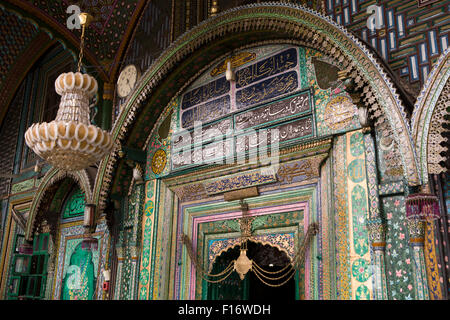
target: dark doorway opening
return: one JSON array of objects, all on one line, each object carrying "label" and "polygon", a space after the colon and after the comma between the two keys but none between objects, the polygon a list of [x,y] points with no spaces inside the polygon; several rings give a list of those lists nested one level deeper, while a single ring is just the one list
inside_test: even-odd
[{"label": "dark doorway opening", "polygon": [[[207,300],[262,300],[281,301],[294,300],[296,297],[296,288],[295,284],[298,277],[295,275],[283,285],[274,287],[263,283],[256,275],[253,271],[249,271],[243,280],[240,279],[238,274],[234,272],[224,281],[217,283],[208,283],[208,289]],[[265,245],[251,241],[247,241],[247,256],[265,270],[275,272],[280,270],[290,263],[290,260],[286,253],[270,245]],[[211,273],[216,274],[224,270],[231,262],[239,257],[240,251],[240,246],[228,249],[215,259]],[[276,281],[267,280],[260,276],[263,280],[273,285],[279,285],[286,281],[291,273]],[[282,272],[272,277],[279,277],[287,272]]]}]

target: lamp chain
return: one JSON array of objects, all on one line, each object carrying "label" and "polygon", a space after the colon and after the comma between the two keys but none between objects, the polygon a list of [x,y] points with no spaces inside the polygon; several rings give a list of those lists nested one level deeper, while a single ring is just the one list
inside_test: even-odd
[{"label": "lamp chain", "polygon": [[[253,261],[251,271],[253,271],[257,278],[267,286],[276,287],[280,287],[289,281],[293,276],[298,266],[304,262],[306,250],[310,243],[312,237],[318,233],[318,224],[315,222],[310,224],[303,240],[291,263],[288,264],[278,271],[269,271],[264,269]],[[205,271],[196,258],[192,249],[192,244],[188,236],[183,234],[181,239],[187,250],[189,256],[195,267],[200,273],[201,278],[211,283],[216,283],[221,282],[228,278],[235,269],[234,264],[236,260],[231,261],[229,265],[221,272],[217,274],[211,274]],[[265,280],[275,281],[283,279],[283,278],[287,277],[282,283],[274,284],[269,283]],[[223,276],[223,278],[212,280],[206,278],[205,275],[209,277],[218,277]],[[245,246],[246,250],[247,240],[241,241],[241,246]]]},{"label": "lamp chain", "polygon": [[80,51],[79,55],[78,64],[77,72],[81,73],[81,67],[82,63],[84,46],[84,42],[85,32],[86,24],[83,24],[82,27],[82,31],[80,45]]},{"label": "lamp chain", "polygon": [[[187,249],[187,252],[196,269],[196,270],[200,271],[201,278],[209,282],[213,283],[217,283],[225,280],[234,270],[234,260],[230,262],[228,266],[221,272],[217,274],[213,274],[205,271],[202,267],[200,263],[198,261],[192,249],[192,245],[188,236],[183,234],[181,239]],[[209,277],[219,277],[225,275],[223,278],[216,280],[210,280],[204,277],[204,275],[205,275]]]}]

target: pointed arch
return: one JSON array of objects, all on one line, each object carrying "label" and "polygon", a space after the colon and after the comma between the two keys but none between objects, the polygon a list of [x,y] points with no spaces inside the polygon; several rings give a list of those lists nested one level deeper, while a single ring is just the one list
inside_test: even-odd
[{"label": "pointed arch", "polygon": [[[171,88],[172,97],[182,88],[182,84],[206,68],[208,63],[237,48],[242,41],[251,42],[270,40],[290,41],[304,46],[313,48],[332,57],[343,65],[356,81],[359,87],[364,88],[364,99],[373,113],[381,114],[388,122],[399,145],[405,179],[412,186],[421,184],[414,147],[406,114],[403,105],[391,80],[368,48],[349,32],[329,18],[303,6],[287,3],[261,3],[234,8],[209,19],[182,35],[166,49],[142,76],[134,91],[128,98],[112,129],[112,136],[117,145],[131,143],[136,148],[145,149],[144,143],[136,144],[139,136],[148,135],[152,132],[138,132],[139,128],[138,124],[146,113],[160,114],[168,99],[167,88]],[[118,149],[104,159],[100,164],[94,188],[93,196],[99,212],[105,207],[106,199],[113,178],[114,168],[118,160]],[[162,88],[166,89],[165,95],[161,95]]]},{"label": "pointed arch", "polygon": [[446,160],[441,154],[442,152],[449,151],[447,147],[440,144],[447,140],[442,135],[446,129],[443,126],[445,114],[449,114],[447,110],[450,106],[450,48],[447,48],[438,59],[420,93],[415,104],[411,122],[412,130],[412,134],[416,148],[420,167],[420,173],[424,184],[428,182],[428,174],[438,174],[446,170],[439,162]]},{"label": "pointed arch", "polygon": [[86,198],[86,203],[91,203],[92,199],[92,180],[86,170],[71,172],[63,171],[52,167],[45,175],[42,179],[36,192],[31,205],[26,226],[25,235],[26,239],[28,240],[32,239],[35,221],[43,199],[49,189],[56,184],[66,178],[71,178],[76,182],[84,193]]}]

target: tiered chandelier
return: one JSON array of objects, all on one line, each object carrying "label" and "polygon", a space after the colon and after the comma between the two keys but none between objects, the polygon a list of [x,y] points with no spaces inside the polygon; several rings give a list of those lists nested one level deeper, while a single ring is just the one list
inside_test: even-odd
[{"label": "tiered chandelier", "polygon": [[62,97],[55,121],[34,124],[25,132],[25,140],[28,146],[39,156],[55,167],[67,171],[75,171],[84,169],[94,164],[112,151],[114,144],[109,133],[90,123],[89,105],[90,99],[96,96],[98,85],[94,77],[81,73],[81,63],[83,56],[84,39],[85,29],[88,25],[92,17],[84,12],[79,15],[82,31],[78,69],[76,73],[71,72],[61,74],[55,81],[56,92]]}]

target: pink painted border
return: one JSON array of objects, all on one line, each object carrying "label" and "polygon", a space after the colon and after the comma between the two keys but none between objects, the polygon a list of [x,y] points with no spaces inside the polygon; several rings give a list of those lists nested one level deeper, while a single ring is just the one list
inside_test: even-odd
[{"label": "pink painted border", "polygon": [[[279,213],[297,210],[304,210],[304,226],[309,225],[309,203],[306,201],[287,205],[250,209],[249,212],[249,216],[257,216],[275,213]],[[231,212],[207,216],[195,217],[192,220],[192,239],[194,253],[197,249],[198,231],[198,225],[202,223],[221,220],[233,219],[241,216],[241,211],[234,212]],[[189,295],[189,299],[195,299],[195,292],[196,274],[194,270],[193,264],[191,264],[190,279],[189,288],[190,286]],[[310,272],[309,264],[310,260],[307,255],[306,261],[305,274],[305,298],[309,300],[309,276]],[[306,233],[306,228],[304,228],[304,232]]]}]

